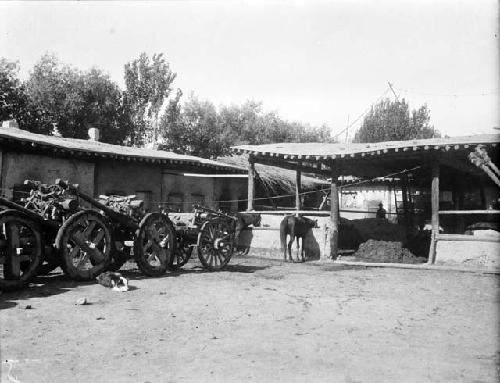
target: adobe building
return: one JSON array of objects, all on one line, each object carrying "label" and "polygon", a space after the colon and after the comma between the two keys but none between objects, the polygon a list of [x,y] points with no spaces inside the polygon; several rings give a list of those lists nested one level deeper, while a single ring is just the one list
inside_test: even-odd
[{"label": "adobe building", "polygon": [[10,199],[18,200],[26,192],[23,183],[27,179],[37,180],[49,184],[60,178],[79,185],[82,191],[93,196],[105,194],[134,195],[145,201],[145,207],[151,211],[158,210],[160,205],[166,205],[176,211],[191,211],[194,202],[216,209],[220,200],[228,200],[229,208],[235,212],[238,208],[238,199],[246,199],[247,187],[247,179],[245,170],[235,166],[193,156],[181,155],[170,152],[113,145],[100,142],[95,139],[83,140],[36,134],[19,129],[14,126],[0,128],[0,186],[1,194]]}]

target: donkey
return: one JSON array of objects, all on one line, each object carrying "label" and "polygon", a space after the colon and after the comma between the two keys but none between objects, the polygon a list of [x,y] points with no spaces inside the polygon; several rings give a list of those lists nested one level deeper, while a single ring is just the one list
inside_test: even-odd
[{"label": "donkey", "polygon": [[237,213],[236,216],[235,231],[234,242],[237,249],[242,255],[247,255],[249,248],[246,248],[242,250],[238,247],[239,242],[239,238],[242,231],[244,229],[251,225],[255,227],[260,227],[261,223],[261,215],[252,213]]},{"label": "donkey", "polygon": [[[297,216],[285,216],[280,225],[280,234],[281,246],[284,251],[284,260],[287,261],[287,249],[290,262],[294,262],[291,252],[291,248],[294,240],[297,238],[297,249],[300,254],[302,262],[305,262],[304,238],[311,228],[317,227],[317,220],[313,220],[305,217]],[[290,239],[288,243],[286,243],[287,235],[290,235]],[[301,238],[301,242],[300,251],[299,250],[299,242]],[[299,254],[297,254],[297,261],[299,261]]]}]

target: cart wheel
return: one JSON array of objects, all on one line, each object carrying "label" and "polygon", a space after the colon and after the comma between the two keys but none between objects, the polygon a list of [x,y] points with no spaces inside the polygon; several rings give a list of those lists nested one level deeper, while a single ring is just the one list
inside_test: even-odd
[{"label": "cart wheel", "polygon": [[169,266],[169,270],[177,270],[188,262],[192,254],[193,248],[182,236],[176,236],[176,245],[174,255],[171,259]]},{"label": "cart wheel", "polygon": [[217,218],[210,221],[206,221],[202,226],[199,234],[197,243],[198,251],[198,256],[203,266],[209,270],[214,271],[222,270],[228,263],[232,255],[234,242],[233,234],[228,225],[222,220]]},{"label": "cart wheel", "polygon": [[62,266],[65,273],[75,280],[86,281],[91,280],[107,269],[111,259],[111,254],[112,240],[111,235],[102,215],[92,210],[83,210],[73,215],[66,220],[57,233],[55,244],[57,249],[60,253],[62,261]]},{"label": "cart wheel", "polygon": [[159,213],[148,213],[142,220],[139,226],[134,244],[134,254],[138,267],[145,275],[154,277],[163,275],[172,261],[175,245],[175,231],[171,222],[166,216]]},{"label": "cart wheel", "polygon": [[39,225],[31,219],[21,212],[11,209],[0,212],[0,290],[13,290],[22,288],[37,274],[37,270],[42,259],[42,241]]}]

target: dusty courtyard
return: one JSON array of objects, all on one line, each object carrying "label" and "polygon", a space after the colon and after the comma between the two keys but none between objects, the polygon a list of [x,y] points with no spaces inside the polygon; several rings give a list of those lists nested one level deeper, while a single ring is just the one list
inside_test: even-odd
[{"label": "dusty courtyard", "polygon": [[[248,258],[233,258],[227,271],[215,273],[204,272],[197,262],[189,263],[182,271],[154,279],[144,278],[132,267],[125,273],[131,280],[132,290],[125,293],[115,292],[93,283],[84,284],[71,281],[60,275],[38,278],[35,286],[18,293],[0,294],[1,382],[368,382],[497,382],[499,378],[498,275],[454,272],[352,267],[323,263],[285,264],[277,261]],[[85,296],[90,304],[77,306],[75,301]]]}]

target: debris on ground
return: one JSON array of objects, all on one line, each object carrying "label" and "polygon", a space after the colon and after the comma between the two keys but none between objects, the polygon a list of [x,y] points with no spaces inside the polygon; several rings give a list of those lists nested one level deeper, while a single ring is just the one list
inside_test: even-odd
[{"label": "debris on ground", "polygon": [[408,249],[403,247],[402,242],[394,241],[382,241],[370,239],[360,245],[358,251],[353,255],[357,260],[369,262],[405,263],[408,264],[422,263],[426,262],[426,258],[416,256]]},{"label": "debris on ground", "polygon": [[79,298],[78,298],[75,304],[78,305],[87,305],[88,303],[88,302],[87,298],[83,297]]}]

